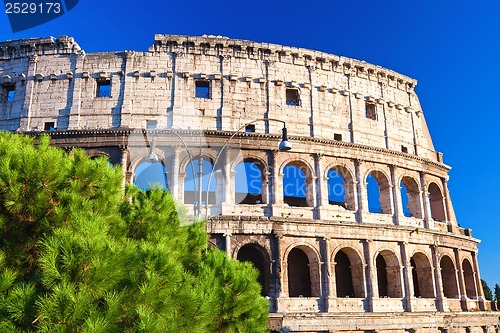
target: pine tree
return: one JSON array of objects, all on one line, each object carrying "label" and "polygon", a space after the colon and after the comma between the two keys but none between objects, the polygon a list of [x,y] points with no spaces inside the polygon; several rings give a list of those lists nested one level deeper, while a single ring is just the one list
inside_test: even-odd
[{"label": "pine tree", "polygon": [[89,159],[80,149],[69,154],[50,146],[48,137],[34,138],[0,132],[0,332],[252,332],[266,332],[268,303],[261,295],[256,271],[247,264],[235,261],[216,249],[207,249],[207,237],[202,223],[188,224],[181,207],[178,207],[168,192],[153,188],[148,194],[130,186],[123,192],[121,186],[122,176],[119,167],[109,167],[105,159]]},{"label": "pine tree", "polygon": [[481,279],[481,282],[485,298],[487,300],[491,301],[493,296],[492,293],[491,289],[490,289],[485,280]]},{"label": "pine tree", "polygon": [[494,300],[496,301],[497,305],[497,309],[500,309],[500,286],[497,284],[495,284],[494,291]]}]

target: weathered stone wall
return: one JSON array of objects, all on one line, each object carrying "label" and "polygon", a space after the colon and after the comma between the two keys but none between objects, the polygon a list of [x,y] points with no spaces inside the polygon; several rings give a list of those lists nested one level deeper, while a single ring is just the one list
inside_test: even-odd
[{"label": "weathered stone wall", "polygon": [[[16,96],[13,103],[3,107],[6,120],[2,125],[6,130],[42,130],[47,122],[54,122],[58,129],[114,128],[119,127],[144,128],[147,120],[156,120],[158,128],[198,128],[224,130],[233,130],[257,118],[277,118],[287,122],[290,134],[332,139],[336,133],[340,141],[363,144],[412,154],[436,160],[436,156],[414,88],[416,81],[393,71],[352,59],[298,48],[213,37],[193,37],[157,35],[149,52],[84,53],[71,38],[41,39],[0,43],[1,76],[10,76],[9,83],[15,84]],[[208,85],[208,98],[196,98],[195,84],[202,81]],[[97,97],[98,83],[108,81],[112,93],[105,97]],[[269,124],[270,129],[260,124],[256,132],[276,132],[275,124]],[[287,91],[295,95],[296,100],[287,101]]]},{"label": "weathered stone wall", "polygon": [[[106,156],[112,164],[121,165],[126,182],[134,183],[139,168],[149,153],[154,152],[163,166],[169,189],[177,200],[186,204],[189,214],[199,213],[193,191],[187,190],[186,180],[191,173],[190,162],[202,159],[212,164],[211,174],[216,185],[212,200],[200,208],[208,213],[207,231],[211,234],[210,244],[226,251],[229,256],[252,261],[260,271],[263,293],[270,301],[270,330],[285,332],[381,331],[386,332],[494,333],[499,318],[484,299],[477,260],[477,239],[457,224],[447,185],[449,168],[434,150],[414,88],[416,81],[387,69],[348,58],[303,49],[210,36],[200,37],[158,35],[148,52],[84,53],[70,37],[31,39],[0,43],[0,129],[36,134],[49,133],[54,145],[66,148],[83,147],[91,157]],[[237,169],[245,161],[261,171],[259,200],[250,203],[239,200],[235,185],[244,178]],[[297,167],[305,175],[303,199],[287,197],[284,173],[288,166]],[[330,201],[331,181],[329,174],[333,169],[342,179],[343,202]],[[380,211],[371,211],[368,187],[371,176],[377,181]],[[287,152],[277,151],[282,125],[285,121],[293,149]],[[237,130],[261,117],[275,120],[258,120],[247,132]]]}]

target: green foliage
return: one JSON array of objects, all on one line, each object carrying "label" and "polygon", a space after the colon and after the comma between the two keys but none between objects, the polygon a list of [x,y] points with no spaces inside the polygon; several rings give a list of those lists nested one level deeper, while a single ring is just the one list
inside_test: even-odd
[{"label": "green foliage", "polygon": [[207,238],[203,223],[188,223],[183,209],[178,207],[168,192],[154,189],[147,193],[131,186],[121,189],[122,176],[119,168],[111,168],[104,159],[91,160],[79,149],[68,155],[61,150],[50,146],[47,136],[36,139],[0,132],[0,332],[266,332],[268,303],[261,297],[255,269],[248,264],[232,260],[219,250],[206,248]]},{"label": "green foliage", "polygon": [[483,290],[485,297],[485,299],[491,301],[493,298],[492,292],[487,283],[485,280],[481,279],[481,282]]},{"label": "green foliage", "polygon": [[497,304],[497,308],[500,308],[500,286],[497,284],[495,284],[494,291],[494,300],[495,300]]}]

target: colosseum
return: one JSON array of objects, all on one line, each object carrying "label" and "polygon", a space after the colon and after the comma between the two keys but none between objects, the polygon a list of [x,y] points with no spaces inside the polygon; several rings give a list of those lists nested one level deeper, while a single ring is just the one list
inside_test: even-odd
[{"label": "colosseum", "polygon": [[92,156],[107,156],[110,163],[121,166],[126,181],[147,189],[152,181],[169,190],[188,210],[188,214],[206,220],[211,243],[234,258],[252,262],[260,272],[261,294],[270,300],[269,328],[270,332],[381,332],[498,333],[499,316],[484,297],[477,258],[478,239],[457,223],[447,185],[450,167],[443,163],[442,154],[435,151],[415,89],[416,80],[384,68],[357,60],[306,49],[213,36],[158,35],[147,52],[134,51],[85,53],[71,37],[22,39],[0,43],[0,130],[35,134],[48,133],[54,144],[69,150],[81,146]]}]

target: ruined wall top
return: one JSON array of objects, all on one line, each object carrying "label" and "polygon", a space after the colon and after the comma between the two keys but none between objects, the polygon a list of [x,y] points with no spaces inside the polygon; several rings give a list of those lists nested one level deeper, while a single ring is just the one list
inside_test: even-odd
[{"label": "ruined wall top", "polygon": [[316,69],[338,71],[355,76],[367,77],[371,80],[380,81],[385,79],[397,81],[397,88],[412,91],[417,84],[417,80],[380,66],[351,58],[303,48],[279,45],[270,43],[256,42],[247,40],[233,39],[223,36],[206,35],[200,36],[192,36],[161,34],[156,34],[154,44],[149,48],[149,52],[159,53],[164,52],[174,52],[184,54],[197,54],[276,61],[308,66],[312,66]]},{"label": "ruined wall top", "polygon": [[75,41],[73,37],[65,36],[61,36],[57,38],[52,37],[38,38],[31,38],[16,40],[11,40],[3,42],[0,42],[0,59],[13,59],[36,55],[67,54],[82,54],[83,52],[80,47]]}]

